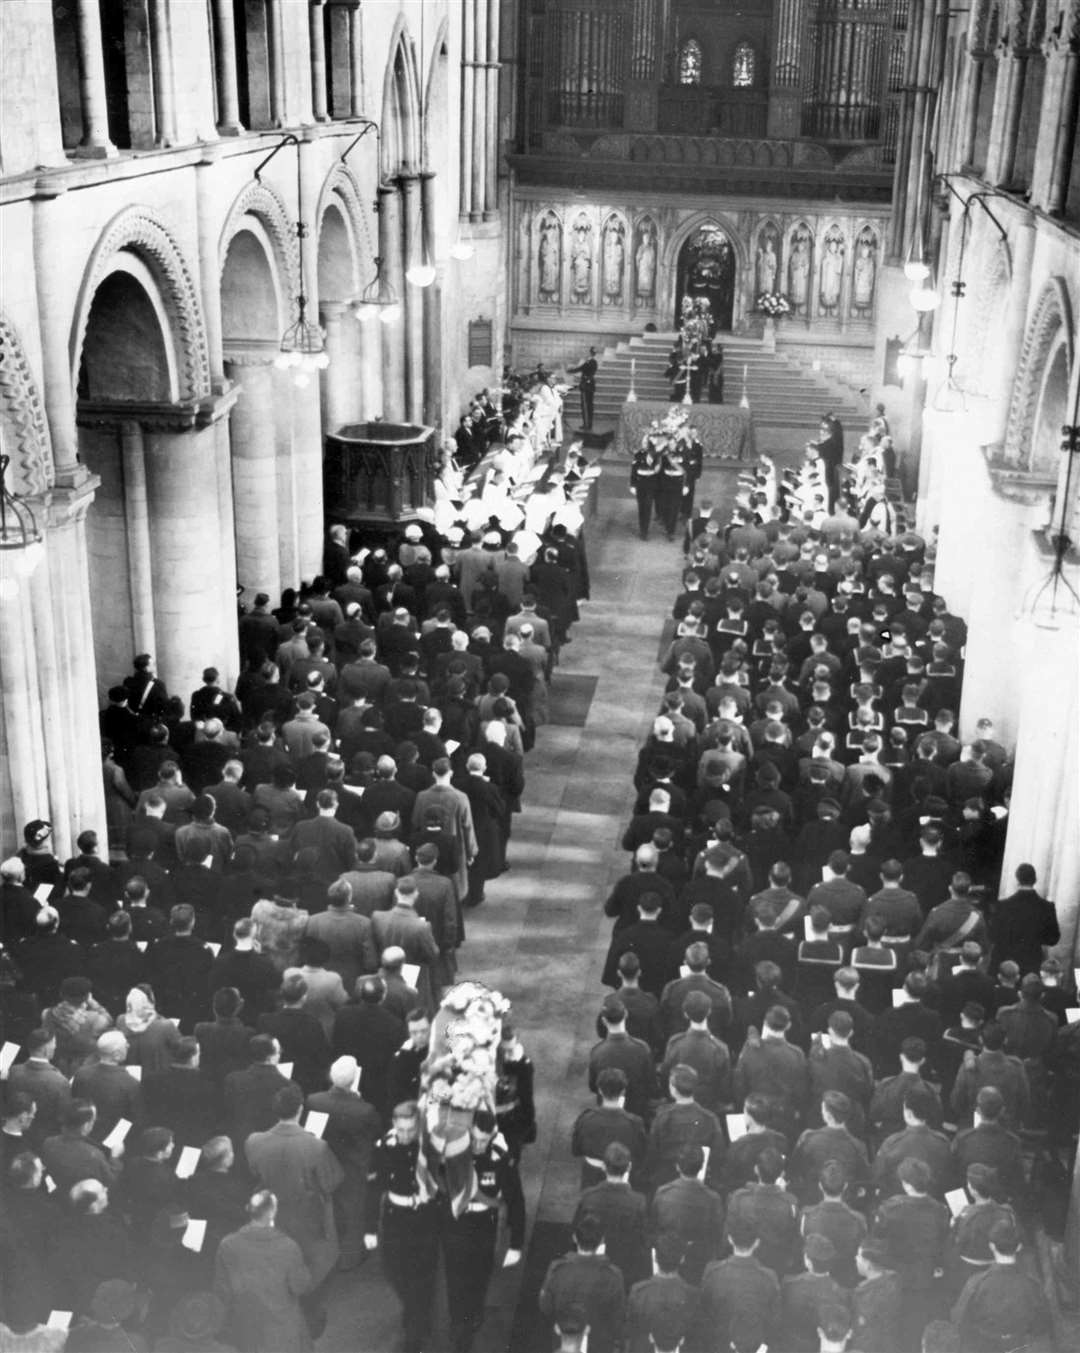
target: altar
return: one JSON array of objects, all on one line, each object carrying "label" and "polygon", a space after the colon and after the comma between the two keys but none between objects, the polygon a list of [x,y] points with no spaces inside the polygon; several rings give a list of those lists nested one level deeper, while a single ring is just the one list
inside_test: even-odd
[{"label": "altar", "polygon": [[631,457],[640,447],[645,433],[652,421],[664,418],[674,407],[687,415],[689,424],[697,431],[703,445],[705,459],[749,463],[755,456],[753,420],[749,409],[729,404],[672,404],[667,401],[625,401],[621,408],[615,439],[616,451]]}]

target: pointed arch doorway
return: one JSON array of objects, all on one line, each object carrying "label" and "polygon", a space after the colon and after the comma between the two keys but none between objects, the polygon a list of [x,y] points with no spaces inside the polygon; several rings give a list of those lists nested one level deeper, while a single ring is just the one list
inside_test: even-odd
[{"label": "pointed arch doorway", "polygon": [[717,330],[730,332],[733,322],[736,258],[732,242],[721,226],[709,222],[701,226],[684,240],[677,259],[674,326],[677,330],[681,323],[681,305],[684,297],[704,297],[709,300]]}]

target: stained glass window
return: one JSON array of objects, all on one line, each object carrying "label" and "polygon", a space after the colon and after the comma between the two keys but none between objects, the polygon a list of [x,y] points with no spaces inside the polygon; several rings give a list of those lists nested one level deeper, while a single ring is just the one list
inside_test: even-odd
[{"label": "stained glass window", "polygon": [[702,50],[699,43],[694,39],[690,39],[682,47],[679,59],[679,83],[685,85],[699,85],[702,80]]},{"label": "stained glass window", "polygon": [[752,45],[748,42],[741,42],[735,49],[733,64],[733,85],[737,88],[749,88],[755,84],[756,74],[756,54]]}]

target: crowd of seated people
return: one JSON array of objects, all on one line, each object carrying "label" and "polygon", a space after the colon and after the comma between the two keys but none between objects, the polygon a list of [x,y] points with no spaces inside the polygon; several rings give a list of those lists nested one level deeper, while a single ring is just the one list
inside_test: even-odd
[{"label": "crowd of seated people", "polygon": [[1067,1180],[1080,1112],[1080,1032],[1071,980],[1050,950],[1060,939],[1054,905],[1041,896],[1030,864],[1001,880],[1011,766],[987,721],[967,744],[953,734],[963,674],[964,625],[933,590],[932,565],[918,536],[895,538],[774,508],[775,471],[766,461],[741,485],[730,523],[706,505],[690,529],[682,591],[673,604],[675,635],[660,660],[667,687],[634,771],[635,807],[622,841],[629,866],[604,903],[612,928],[587,1085],[595,1097],[574,1123],[570,1149],[581,1162],[581,1196],[572,1218],[573,1250],[550,1266],[539,1300],[565,1352],[611,1353],[760,1353],[942,1353],[1048,1349],[1049,1311],[1030,1259],[1043,1179]]},{"label": "crowd of seated people", "polygon": [[[395,1106],[416,1101],[433,1011],[455,977],[468,914],[502,870],[524,787],[524,759],[545,716],[553,665],[588,590],[582,544],[561,524],[543,520],[536,559],[526,562],[494,520],[454,544],[422,522],[385,546],[350,552],[347,536],[330,534],[324,576],[274,609],[261,593],[238,623],[244,672],[231,692],[210,666],[184,710],[143,654],[100,712],[109,840],[83,830],[71,859],[54,856],[50,822],[27,823],[21,848],[1,864],[0,1042],[5,1045],[0,1214],[0,1347],[84,1350],[308,1350],[324,1322],[327,1277],[364,1260],[368,1164]],[[518,1066],[512,1119],[519,1144],[534,1133],[529,1076]],[[321,1138],[299,1126],[308,1111],[327,1115]],[[528,1060],[509,1032],[502,1056]]]}]

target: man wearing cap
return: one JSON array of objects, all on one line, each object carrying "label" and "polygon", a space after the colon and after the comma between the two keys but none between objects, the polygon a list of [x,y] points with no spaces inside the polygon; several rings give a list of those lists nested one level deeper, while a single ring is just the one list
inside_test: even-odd
[{"label": "man wearing cap", "polygon": [[168,693],[164,683],[157,678],[152,655],[145,653],[136,656],[133,661],[133,673],[124,678],[123,685],[127,692],[129,708],[140,721],[140,727],[144,730],[166,712],[168,704]]},{"label": "man wearing cap", "polygon": [[44,884],[55,886],[63,879],[60,862],[48,847],[52,832],[52,824],[42,819],[34,819],[27,823],[23,831],[24,845],[20,848],[19,857],[22,861],[26,872],[26,886],[32,893]]},{"label": "man wearing cap", "polygon": [[[143,1353],[148,1347],[146,1339],[135,1327],[140,1324],[145,1313],[145,1298],[141,1299],[135,1284],[122,1278],[113,1278],[99,1284],[91,1299],[88,1314],[71,1328],[63,1348],[78,1353],[128,1353]],[[124,1322],[131,1322],[133,1329],[126,1328]]]}]

